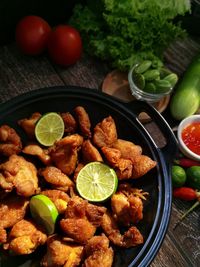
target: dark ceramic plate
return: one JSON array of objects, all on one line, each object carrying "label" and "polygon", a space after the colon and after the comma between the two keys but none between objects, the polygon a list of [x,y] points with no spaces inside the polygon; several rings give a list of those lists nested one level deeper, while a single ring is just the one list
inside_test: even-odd
[{"label": "dark ceramic plate", "polygon": [[[52,111],[72,111],[78,105],[84,106],[89,114],[93,126],[107,116],[111,115],[114,119],[117,125],[118,137],[132,141],[142,146],[144,154],[148,155],[157,162],[157,167],[152,170],[146,175],[140,179],[133,181],[134,185],[141,188],[145,191],[149,192],[149,197],[144,208],[144,218],[138,226],[144,237],[145,241],[143,245],[135,248],[127,249],[116,249],[113,267],[141,266],[147,267],[154,258],[160,247],[166,233],[170,216],[172,195],[171,187],[170,170],[171,161],[176,151],[176,140],[171,130],[166,122],[158,112],[150,106],[144,102],[136,101],[129,103],[123,103],[110,96],[91,89],[72,87],[55,87],[49,88],[41,89],[24,94],[13,99],[0,106],[0,125],[4,123],[11,125],[25,138],[25,136],[16,122],[20,119],[28,116],[37,111],[42,113]],[[139,121],[137,117],[142,112],[146,112],[157,124],[164,134],[167,145],[163,148],[158,148],[152,138]],[[29,256],[7,257],[1,253],[0,266],[6,267],[39,266],[39,260],[44,251],[39,250]]]}]

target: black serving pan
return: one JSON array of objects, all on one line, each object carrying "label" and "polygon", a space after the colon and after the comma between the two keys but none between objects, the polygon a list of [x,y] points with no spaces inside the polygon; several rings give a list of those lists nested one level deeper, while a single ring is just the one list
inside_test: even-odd
[{"label": "black serving pan", "polygon": [[[92,126],[109,115],[113,117],[117,125],[118,137],[132,141],[142,146],[144,154],[148,155],[157,162],[157,166],[146,175],[139,179],[132,182],[134,186],[141,188],[145,191],[149,192],[149,196],[144,208],[144,218],[138,226],[144,237],[145,241],[143,245],[135,248],[127,249],[120,249],[116,248],[115,254],[114,267],[129,267],[134,266],[147,267],[152,261],[159,249],[166,233],[170,217],[172,197],[172,191],[170,175],[170,168],[171,162],[176,152],[177,144],[173,133],[164,119],[154,108],[144,102],[136,101],[128,103],[124,103],[106,94],[93,90],[85,88],[69,87],[54,87],[41,89],[27,93],[12,99],[0,106],[0,125],[6,123],[13,127],[25,138],[21,129],[17,124],[17,120],[28,116],[37,111],[42,113],[52,111],[72,111],[77,105],[81,105],[85,107],[91,118]],[[158,126],[166,139],[166,146],[162,148],[158,148],[154,141],[143,125],[138,121],[138,115],[142,112],[146,112]],[[15,266],[15,267],[22,266],[39,266],[36,259],[40,258],[43,252],[37,251],[32,255],[28,256],[6,257],[1,253],[0,266],[6,267]]]}]

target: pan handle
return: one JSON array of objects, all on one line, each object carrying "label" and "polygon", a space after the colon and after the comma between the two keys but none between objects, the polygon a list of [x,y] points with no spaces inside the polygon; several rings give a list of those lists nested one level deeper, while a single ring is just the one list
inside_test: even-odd
[{"label": "pan handle", "polygon": [[[167,122],[161,114],[151,105],[143,101],[137,100],[139,101],[134,101],[127,103],[126,104],[130,110],[132,110],[136,115],[137,116],[142,112],[146,112],[156,124],[159,128],[163,134],[166,139],[166,145],[160,149],[162,152],[165,158],[169,162],[171,162],[177,153],[178,149],[178,143],[176,138],[172,130]],[[144,127],[142,123],[138,120],[140,124]]]}]

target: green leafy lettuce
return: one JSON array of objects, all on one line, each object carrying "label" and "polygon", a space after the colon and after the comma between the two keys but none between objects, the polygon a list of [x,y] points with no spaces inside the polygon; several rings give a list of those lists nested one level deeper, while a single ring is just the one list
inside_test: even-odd
[{"label": "green leafy lettuce", "polygon": [[156,64],[162,61],[163,53],[169,44],[176,39],[184,36],[186,32],[181,27],[180,23],[175,23],[174,20],[178,15],[183,15],[187,12],[190,12],[190,0],[113,0],[87,0],[86,5],[76,4],[74,11],[69,23],[78,29],[81,34],[86,52],[103,60],[107,61],[115,68],[122,70],[128,70],[134,64],[139,61],[147,58],[153,60]]}]

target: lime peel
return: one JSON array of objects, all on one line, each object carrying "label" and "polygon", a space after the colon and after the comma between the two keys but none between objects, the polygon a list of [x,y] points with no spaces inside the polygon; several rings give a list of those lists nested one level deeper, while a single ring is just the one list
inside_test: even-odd
[{"label": "lime peel", "polygon": [[80,196],[89,201],[94,202],[101,202],[106,200],[109,198],[116,192],[118,184],[118,179],[115,171],[107,165],[103,163],[99,162],[91,162],[84,166],[80,171],[77,177],[76,183],[76,187],[78,192]]},{"label": "lime peel", "polygon": [[47,196],[40,194],[41,195],[36,195],[31,198],[30,203],[30,211],[32,216],[38,224],[42,225],[44,227],[48,234],[53,234],[55,230],[55,225],[59,214],[55,205]]}]

